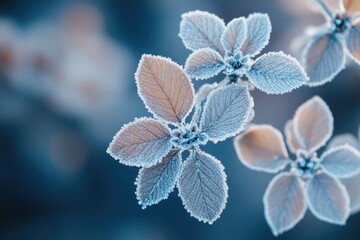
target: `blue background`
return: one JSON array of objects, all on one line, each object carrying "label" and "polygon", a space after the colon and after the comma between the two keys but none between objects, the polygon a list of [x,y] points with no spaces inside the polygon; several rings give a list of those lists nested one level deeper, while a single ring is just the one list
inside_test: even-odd
[{"label": "blue background", "polygon": [[[102,138],[98,138],[83,127],[88,118],[70,117],[52,109],[43,98],[26,94],[13,88],[3,75],[0,87],[0,239],[155,239],[273,239],[272,234],[264,218],[262,196],[272,175],[252,171],[243,166],[237,158],[232,143],[232,139],[216,144],[209,144],[204,149],[222,161],[228,178],[229,196],[227,206],[222,215],[213,225],[200,223],[186,212],[175,190],[167,200],[143,210],[137,203],[134,183],[138,169],[124,166],[111,158],[105,151],[114,134],[125,124],[137,117],[150,116],[137,94],[133,73],[142,54],[147,53],[169,57],[180,64],[184,63],[190,51],[186,50],[178,36],[180,17],[182,13],[193,10],[205,10],[216,14],[227,22],[234,18],[256,12],[268,13],[272,22],[273,30],[269,44],[262,53],[279,50],[290,53],[289,45],[292,39],[302,33],[305,25],[321,23],[322,18],[311,13],[295,11],[280,0],[265,1],[261,0],[210,0],[202,1],[184,0],[180,1],[158,0],[129,0],[117,1],[106,0],[92,2],[104,15],[106,34],[129,53],[122,59],[129,66],[121,81],[126,81],[119,106],[112,109],[114,124],[106,126],[106,119],[95,126],[100,133],[104,127]],[[288,94],[277,96],[267,95],[257,90],[253,91],[256,115],[253,122],[270,124],[281,130],[287,120],[291,118],[299,105],[314,95],[319,95],[327,102],[334,115],[335,123],[335,134],[347,132],[356,134],[360,121],[360,66],[350,63],[332,82],[317,88],[302,87]],[[292,230],[282,235],[277,239],[360,239],[360,214],[350,217],[346,226],[342,227],[322,222],[308,212],[303,220]],[[57,1],[34,0],[30,1],[1,1],[0,17],[9,19],[24,29],[38,19],[44,19],[76,4],[70,1]],[[75,171],[65,171],[54,164],[48,142],[52,139],[53,133],[70,132],[69,139],[75,134],[87,152],[85,162]],[[76,159],[78,148],[72,144],[63,144],[61,158]],[[15,109],[7,104],[15,101],[20,107]],[[202,83],[195,82],[196,89]]]}]

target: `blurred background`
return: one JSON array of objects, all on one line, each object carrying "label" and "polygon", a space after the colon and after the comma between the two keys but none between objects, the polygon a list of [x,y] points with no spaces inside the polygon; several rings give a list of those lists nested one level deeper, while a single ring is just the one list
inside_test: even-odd
[{"label": "blurred background", "polygon": [[[270,43],[263,52],[282,50],[287,53],[293,53],[294,39],[303,33],[306,26],[322,24],[323,19],[302,1],[280,0],[265,1],[261,0],[214,0],[192,1],[147,0],[59,1],[31,0],[27,1],[11,0],[1,0],[0,8],[0,239],[128,239],[132,240],[193,239],[273,239],[264,217],[262,198],[268,183],[273,176],[249,170],[240,163],[236,156],[231,139],[217,144],[209,144],[204,149],[222,161],[228,177],[229,195],[227,206],[220,218],[212,226],[198,222],[185,211],[175,190],[167,200],[143,210],[137,203],[134,183],[138,169],[124,166],[111,158],[105,151],[113,136],[123,124],[132,121],[135,117],[150,116],[137,94],[134,78],[137,63],[143,53],[147,53],[169,57],[183,65],[190,51],[186,50],[178,36],[180,17],[182,13],[192,10],[205,10],[216,14],[227,22],[234,18],[256,12],[268,13],[272,22],[273,30]],[[253,123],[270,123],[282,131],[286,121],[292,117],[296,108],[306,100],[315,95],[319,95],[329,104],[335,119],[335,134],[347,132],[355,134],[360,123],[360,67],[349,60],[347,68],[332,82],[317,88],[302,87],[289,94],[278,96],[267,95],[257,90],[253,91],[256,115]],[[292,230],[282,235],[277,239],[358,239],[359,234],[360,214],[352,216],[345,227],[328,224],[316,219],[309,211],[303,220]],[[202,83],[195,82],[196,89]]]}]

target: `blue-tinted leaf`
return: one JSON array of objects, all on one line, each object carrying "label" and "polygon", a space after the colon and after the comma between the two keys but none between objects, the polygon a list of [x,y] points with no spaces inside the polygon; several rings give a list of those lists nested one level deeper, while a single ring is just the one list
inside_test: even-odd
[{"label": "blue-tinted leaf", "polygon": [[167,198],[170,192],[172,192],[176,184],[181,168],[181,157],[178,151],[170,151],[166,157],[159,163],[149,168],[142,168],[139,172],[136,182],[137,187],[136,192],[137,198],[140,204],[145,208],[154,204],[156,204],[162,200]]},{"label": "blue-tinted leaf", "polygon": [[209,95],[205,104],[204,107],[200,122],[200,129],[208,135],[210,140],[215,141],[221,141],[238,133],[243,130],[253,107],[253,100],[246,87],[241,86],[237,84],[231,84],[212,91]]},{"label": "blue-tinted leaf", "polygon": [[221,87],[221,84],[219,84],[216,82],[215,82],[211,84],[205,84],[201,85],[201,86],[196,94],[196,107],[194,113],[192,117],[191,123],[194,124],[198,125],[199,122],[203,111],[206,100],[211,91],[215,90],[216,88]]},{"label": "blue-tinted leaf", "polygon": [[306,150],[310,153],[313,153],[321,147],[325,145],[332,135],[333,129],[333,117],[331,112],[329,108],[325,102],[319,97],[315,96],[310,99],[301,105],[297,110],[295,114],[293,122],[294,126],[294,132],[296,137],[301,145],[301,149]]},{"label": "blue-tinted leaf", "polygon": [[221,37],[221,42],[223,45],[225,50],[234,53],[239,52],[241,48],[247,37],[247,28],[246,21],[244,17],[242,17],[234,19],[227,24],[226,28]]},{"label": "blue-tinted leaf", "polygon": [[185,70],[190,77],[197,79],[206,79],[214,76],[220,73],[225,67],[222,56],[214,50],[210,48],[200,49],[195,51],[190,55],[186,61],[185,66]]},{"label": "blue-tinted leaf", "polygon": [[223,166],[219,161],[209,154],[199,151],[193,151],[183,165],[183,169],[178,182],[179,195],[187,211],[194,217],[201,221],[211,224],[220,216],[225,207],[228,195],[228,188],[226,182],[226,177]]},{"label": "blue-tinted leaf", "polygon": [[360,149],[360,144],[358,139],[354,136],[351,134],[342,134],[334,137],[329,143],[327,147],[329,149],[333,148],[334,147],[345,145],[348,145],[353,147],[357,149]]},{"label": "blue-tinted leaf", "polygon": [[194,51],[198,49],[205,48],[209,47],[221,53],[224,53],[220,40],[222,34],[225,29],[225,25],[222,19],[213,14],[207,12],[201,11],[192,11],[182,15],[182,19],[180,25],[180,30],[179,35],[183,42],[186,48]]},{"label": "blue-tinted leaf", "polygon": [[297,150],[301,149],[301,145],[294,132],[293,120],[289,120],[285,125],[285,130],[286,142],[288,146],[290,151],[294,154],[296,154]]},{"label": "blue-tinted leaf", "polygon": [[271,23],[269,18],[267,14],[256,13],[250,14],[246,20],[247,30],[247,38],[243,44],[242,49],[243,55],[247,55],[254,56],[260,53],[263,48],[268,44],[270,38],[271,28]]},{"label": "blue-tinted leaf", "polygon": [[234,145],[237,155],[239,159],[243,164],[251,169],[261,171],[272,173],[275,173],[285,168],[290,162],[284,141],[284,140],[280,132],[276,129],[269,125],[252,125],[243,133],[234,139]]},{"label": "blue-tinted leaf", "polygon": [[248,73],[249,81],[259,89],[269,94],[281,94],[292,91],[292,90],[301,86],[307,82],[308,78],[302,67],[295,58],[292,57],[281,52],[271,52],[263,55],[256,60]]},{"label": "blue-tinted leaf", "polygon": [[309,208],[317,218],[324,221],[336,224],[343,225],[345,224],[350,212],[350,202],[348,194],[344,186],[340,182],[340,181],[324,173],[319,173],[321,174],[317,174],[307,182],[306,187]]},{"label": "blue-tinted leaf", "polygon": [[360,23],[358,23],[358,24],[350,28],[349,32],[346,38],[346,41],[348,49],[350,53],[350,55],[359,65],[360,63]]},{"label": "blue-tinted leaf", "polygon": [[264,202],[265,214],[266,219],[274,235],[276,236],[294,227],[304,216],[306,212],[307,207],[304,188],[302,183],[300,179],[290,173],[281,173],[272,179],[265,193],[263,201]]},{"label": "blue-tinted leaf", "polygon": [[192,109],[194,102],[194,89],[189,78],[181,67],[177,64],[169,59],[157,56],[148,55],[144,54],[139,63],[135,76],[139,95],[149,110],[151,112],[159,119],[175,124],[183,121]]},{"label": "blue-tinted leaf", "polygon": [[353,214],[358,212],[359,210],[360,212],[360,189],[359,185],[360,181],[360,174],[357,175],[351,178],[343,179],[341,180],[342,182],[345,186],[349,195],[350,199],[350,203],[351,213]]},{"label": "blue-tinted leaf", "polygon": [[215,82],[211,84],[206,83],[202,85],[201,86],[196,94],[196,102],[199,106],[203,101],[205,101],[207,97],[210,93],[212,91],[219,87],[219,84]]},{"label": "blue-tinted leaf", "polygon": [[331,34],[320,34],[313,37],[313,38],[305,48],[303,58],[303,62],[305,69],[309,76],[310,80],[307,84],[310,86],[318,86],[330,81],[344,68],[345,64],[345,57],[344,48],[341,42],[337,39],[335,35]]},{"label": "blue-tinted leaf", "polygon": [[352,147],[348,145],[344,145],[342,146],[338,146],[326,151],[321,157],[321,164],[323,171],[335,177],[340,178],[345,178],[352,177],[360,172],[360,154],[357,150]]},{"label": "blue-tinted leaf", "polygon": [[145,167],[149,167],[154,165],[161,161],[164,156],[170,151],[171,146],[169,129],[161,123],[153,119],[147,118],[140,118],[133,122],[123,126],[120,130],[114,137],[107,150],[110,155],[121,163],[130,166]]}]

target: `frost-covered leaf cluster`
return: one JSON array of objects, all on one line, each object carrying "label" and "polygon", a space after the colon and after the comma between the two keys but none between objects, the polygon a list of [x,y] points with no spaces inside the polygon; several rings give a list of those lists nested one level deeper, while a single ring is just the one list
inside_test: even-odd
[{"label": "frost-covered leaf cluster", "polygon": [[269,42],[271,30],[271,25],[270,20],[267,14],[255,13],[248,16],[247,18],[241,17],[234,19],[225,25],[224,21],[215,15],[201,11],[194,11],[183,14],[179,34],[185,46],[194,52],[188,58],[185,64],[185,69],[190,77],[197,79],[206,79],[214,76],[222,72],[229,77],[230,81],[234,82],[241,81],[242,77],[246,76],[251,84],[262,91],[271,94],[283,94],[301,86],[308,81],[308,77],[302,67],[297,60],[292,57],[281,52],[271,52],[263,55],[253,60]]},{"label": "frost-covered leaf cluster", "polygon": [[[193,51],[186,61],[184,68],[167,58],[145,54],[141,57],[135,76],[139,95],[153,118],[140,118],[122,127],[111,142],[107,152],[121,163],[141,168],[136,181],[136,193],[139,203],[145,208],[166,199],[176,186],[186,210],[196,219],[212,224],[220,215],[225,207],[228,195],[228,189],[223,165],[214,157],[199,149],[209,141],[217,143],[246,130],[233,141],[238,156],[242,163],[251,169],[278,174],[270,183],[264,195],[265,216],[274,234],[278,235],[294,227],[304,216],[308,208],[319,219],[336,224],[344,224],[352,211],[360,209],[360,191],[354,186],[360,175],[360,143],[353,137],[337,137],[319,157],[316,152],[328,142],[333,132],[333,116],[325,102],[317,96],[307,101],[298,108],[292,120],[288,121],[285,127],[286,142],[280,131],[269,125],[248,125],[254,116],[253,103],[249,90],[256,88],[269,94],[282,94],[306,84],[318,85],[333,78],[343,66],[345,59],[345,42],[350,53],[356,60],[360,48],[358,36],[357,19],[353,14],[359,6],[352,1],[345,1],[341,11],[333,15],[333,6],[318,0],[331,22],[331,26],[323,27],[319,35],[312,38],[305,55],[305,65],[311,80],[296,59],[281,52],[271,52],[254,59],[270,41],[271,23],[267,14],[256,13],[234,19],[227,24],[216,15],[201,11],[192,11],[182,15],[179,35],[186,48]],[[222,82],[202,85],[196,95],[190,78],[207,79],[215,76],[222,72],[227,76]],[[288,149],[296,157],[291,159]],[[192,120],[185,122],[190,114]],[[184,156],[186,150],[189,156]]]},{"label": "frost-covered leaf cluster", "polygon": [[[192,216],[203,222],[212,223],[219,217],[225,207],[228,195],[228,189],[223,165],[214,157],[200,150],[200,146],[205,144],[209,141],[217,142],[222,141],[237,134],[245,128],[253,110],[253,101],[246,87],[235,84],[231,84],[212,90],[201,104],[195,104],[195,95],[193,85],[182,67],[169,59],[163,57],[148,55],[143,55],[135,75],[139,95],[149,111],[153,114],[153,118],[140,118],[122,127],[111,142],[107,152],[121,163],[130,166],[141,167],[136,182],[137,188],[136,193],[139,203],[145,208],[167,198],[176,186],[185,208]],[[187,123],[185,121],[187,117],[193,111],[192,120]],[[188,157],[183,160],[183,151],[189,151]]]},{"label": "frost-covered leaf cluster", "polygon": [[358,65],[360,61],[360,4],[358,0],[337,0],[333,1],[327,0],[314,0],[321,8],[323,14],[326,19],[326,23],[319,27],[313,28],[310,34],[303,39],[307,43],[301,51],[302,53],[302,62],[311,80],[307,84],[310,86],[318,86],[326,83],[332,80],[339,72],[345,68],[346,59],[349,55]]},{"label": "frost-covered leaf cluster", "polygon": [[[243,164],[252,169],[265,172],[278,174],[269,184],[264,196],[265,217],[274,235],[280,234],[294,227],[304,216],[308,207],[318,219],[332,223],[343,225],[349,216],[351,209],[349,194],[340,179],[355,177],[360,173],[360,154],[354,146],[335,139],[332,145],[319,157],[316,152],[331,138],[333,130],[333,119],[331,111],[322,99],[316,96],[299,106],[292,120],[288,121],[285,127],[286,142],[291,153],[295,155],[295,160],[289,157],[282,134],[276,129],[269,125],[252,125],[243,133],[234,139],[234,144],[238,157]],[[281,171],[288,167],[289,171]]]}]

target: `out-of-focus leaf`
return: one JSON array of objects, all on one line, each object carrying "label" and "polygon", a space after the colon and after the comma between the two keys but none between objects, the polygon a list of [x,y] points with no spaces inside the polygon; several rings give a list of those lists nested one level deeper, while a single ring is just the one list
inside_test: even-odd
[{"label": "out-of-focus leaf", "polygon": [[344,225],[350,213],[350,202],[348,194],[344,186],[336,179],[324,173],[321,173],[316,175],[307,182],[306,187],[309,208],[317,218],[324,221],[335,224]]},{"label": "out-of-focus leaf", "polygon": [[333,138],[332,138],[327,147],[329,149],[333,148],[334,147],[345,145],[348,145],[353,147],[357,149],[360,149],[360,144],[358,139],[354,136],[351,134],[340,134],[342,135],[338,135]]},{"label": "out-of-focus leaf", "polygon": [[275,173],[285,168],[290,162],[283,138],[280,132],[276,129],[269,125],[253,125],[248,128],[245,132],[234,139],[234,146],[238,157],[241,162],[246,166],[254,170],[262,171],[271,173]]},{"label": "out-of-focus leaf", "polygon": [[303,150],[306,150],[310,153],[314,152],[324,145],[325,145],[332,135],[333,129],[333,117],[331,112],[329,108],[325,102],[319,97],[315,96],[301,105],[297,110],[294,117],[293,121],[294,127],[294,132],[297,138],[301,144]]},{"label": "out-of-focus leaf", "polygon": [[305,69],[309,76],[310,80],[307,84],[310,86],[318,86],[330,81],[345,67],[345,57],[344,48],[342,44],[335,35],[329,33],[327,34],[319,34],[313,37],[313,38],[305,48],[303,58],[303,62]]},{"label": "out-of-focus leaf", "polygon": [[306,212],[307,207],[304,188],[300,179],[290,173],[279,173],[270,183],[265,193],[264,198],[265,217],[274,235],[276,236],[294,227],[304,216]]},{"label": "out-of-focus leaf", "polygon": [[164,156],[168,153],[171,147],[170,136],[170,132],[168,128],[161,123],[153,119],[147,118],[140,118],[133,122],[123,126],[111,142],[107,151],[110,155],[121,163],[130,166],[145,167],[149,167],[154,165],[161,161]]},{"label": "out-of-focus leaf", "polygon": [[259,89],[269,94],[282,94],[293,90],[305,84],[308,78],[304,70],[297,60],[294,58],[281,52],[271,52],[263,55],[256,60],[248,73],[249,81]]},{"label": "out-of-focus leaf", "polygon": [[344,7],[346,12],[351,15],[353,14],[358,16],[358,15],[360,12],[360,1],[356,0],[343,0]]},{"label": "out-of-focus leaf", "polygon": [[300,149],[301,149],[301,145],[294,132],[293,121],[294,120],[289,120],[285,125],[285,131],[286,141],[288,146],[290,150],[293,154],[296,154],[297,150]]},{"label": "out-of-focus leaf", "polygon": [[[357,23],[355,26],[351,27],[347,36],[346,37],[346,41],[347,47],[349,51],[351,57],[359,64],[360,64],[360,23]],[[360,1],[357,2],[360,4]]]},{"label": "out-of-focus leaf", "polygon": [[142,57],[135,75],[139,94],[145,104],[149,110],[151,112],[158,118],[165,121],[176,124],[182,122],[189,113],[193,106],[194,102],[194,90],[189,78],[187,76],[183,69],[177,64],[169,59],[158,56],[146,55],[145,53]]},{"label": "out-of-focus leaf", "polygon": [[[322,170],[332,176],[339,178],[345,178],[352,177],[360,172],[360,153],[354,148],[348,145],[342,145],[344,146],[339,146],[328,150],[322,155],[320,160],[321,162]],[[359,185],[360,188],[360,182]]]},{"label": "out-of-focus leaf", "polygon": [[208,135],[210,140],[215,141],[221,141],[238,133],[243,130],[253,107],[253,100],[246,87],[241,86],[237,84],[231,84],[212,91],[207,98],[201,118],[200,123],[200,129]]},{"label": "out-of-focus leaf", "polygon": [[228,188],[226,182],[226,177],[223,165],[216,159],[212,156],[206,153],[198,151],[193,151],[183,165],[183,169],[178,182],[179,195],[187,211],[194,217],[201,221],[211,224],[220,216],[225,207],[228,195]]},{"label": "out-of-focus leaf", "polygon": [[136,182],[137,187],[136,191],[137,199],[139,200],[139,204],[145,208],[152,205],[157,203],[167,198],[170,192],[172,192],[176,184],[181,168],[181,159],[178,151],[170,151],[167,156],[163,158],[161,162],[149,168],[142,168],[139,172]]},{"label": "out-of-focus leaf", "polygon": [[341,180],[342,182],[345,186],[349,195],[350,199],[350,203],[351,213],[353,214],[357,213],[360,209],[360,189],[359,185],[360,181],[360,174],[357,175],[351,178],[343,179]]}]

